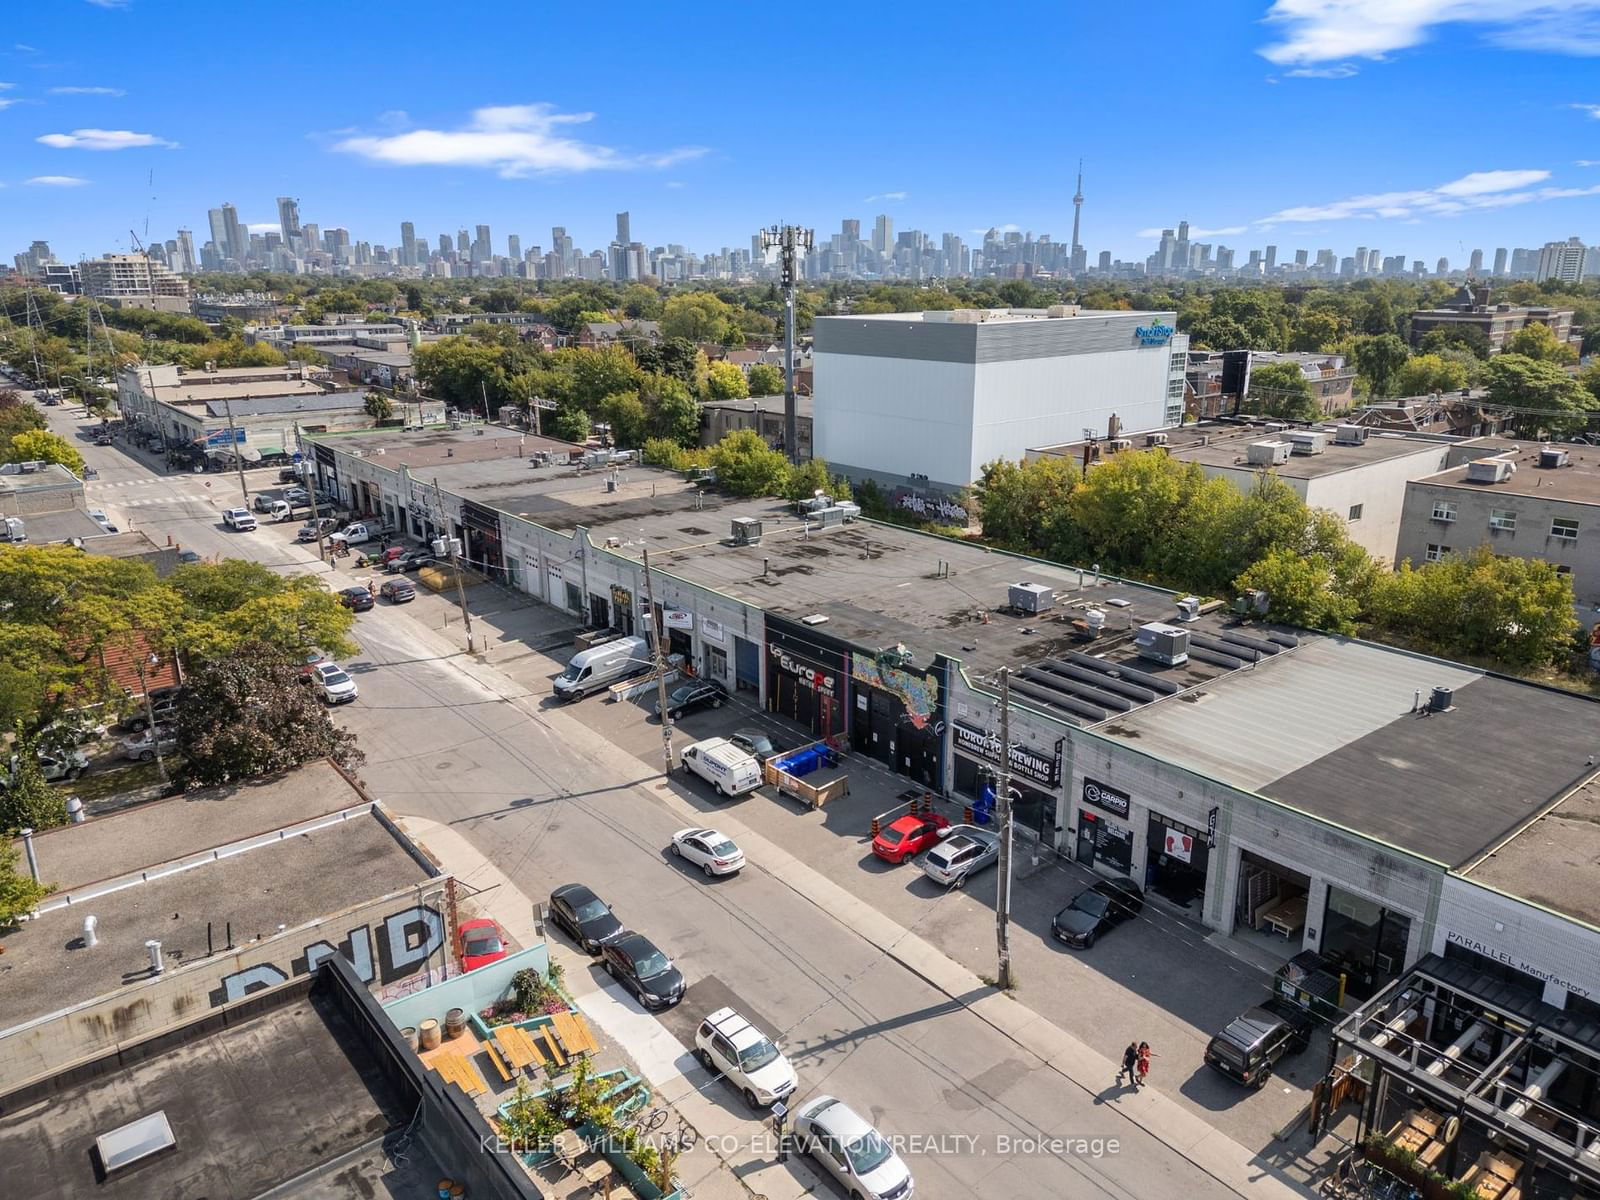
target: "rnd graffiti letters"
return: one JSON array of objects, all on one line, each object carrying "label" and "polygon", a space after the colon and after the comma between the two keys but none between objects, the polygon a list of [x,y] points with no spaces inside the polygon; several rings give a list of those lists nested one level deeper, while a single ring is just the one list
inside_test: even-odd
[{"label": "rnd graffiti letters", "polygon": [[415,905],[386,917],[376,929],[363,925],[349,931],[345,940],[336,946],[322,938],[305,945],[299,955],[279,965],[269,962],[258,963],[223,977],[207,998],[213,1008],[234,1002],[254,992],[286,982],[292,977],[312,972],[325,957],[342,953],[365,983],[389,983],[416,972],[444,943],[444,922],[438,910],[426,905]]}]

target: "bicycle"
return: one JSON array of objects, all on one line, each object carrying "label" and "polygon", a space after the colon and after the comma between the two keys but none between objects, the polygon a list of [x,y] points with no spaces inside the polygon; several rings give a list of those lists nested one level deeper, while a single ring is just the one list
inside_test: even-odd
[{"label": "bicycle", "polygon": [[656,1130],[669,1119],[669,1111],[663,1107],[652,1110],[641,1109],[637,1117],[626,1123],[626,1127],[641,1135]]}]

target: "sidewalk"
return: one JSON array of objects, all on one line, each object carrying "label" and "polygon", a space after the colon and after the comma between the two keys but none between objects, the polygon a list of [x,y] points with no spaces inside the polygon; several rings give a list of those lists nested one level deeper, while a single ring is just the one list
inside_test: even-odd
[{"label": "sidewalk", "polygon": [[[959,1002],[1067,1082],[1093,1098],[1103,1093],[1119,1066],[1077,1038],[1004,994],[924,940],[740,821],[730,811],[719,819],[719,826],[774,878],[953,1000]],[[1118,1100],[1119,1113],[1239,1195],[1292,1197],[1313,1194],[1271,1164],[1153,1087]],[[506,663],[506,670],[457,654],[457,666],[485,687],[557,729],[576,752],[601,760],[632,757],[581,722],[576,711],[541,709],[527,697],[549,690],[544,665],[539,665],[537,678],[527,677],[520,663]],[[704,816],[666,781],[658,779],[637,788],[682,815],[688,823],[699,823]],[[795,1162],[761,1173],[760,1191],[771,1197],[798,1195],[792,1182],[804,1164]],[[694,1112],[692,1075],[685,1078],[683,1099],[687,1116]]]}]

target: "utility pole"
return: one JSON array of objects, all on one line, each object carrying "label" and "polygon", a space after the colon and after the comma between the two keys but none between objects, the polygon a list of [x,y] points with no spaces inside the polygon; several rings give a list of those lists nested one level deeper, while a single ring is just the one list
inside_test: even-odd
[{"label": "utility pole", "polygon": [[[311,522],[317,533],[316,543],[319,562],[324,560],[324,545],[316,497],[316,485],[311,465],[314,461],[315,451],[313,446],[312,457],[308,460],[302,452],[301,464],[304,469],[300,473],[300,481],[307,494],[310,508]],[[293,425],[297,451],[301,443],[297,420]]]},{"label": "utility pole", "polygon": [[673,725],[669,714],[665,675],[666,663],[663,647],[663,625],[653,601],[653,592],[647,547],[643,552],[647,612],[654,633],[653,644],[653,658],[657,682],[658,708],[662,731],[665,772],[670,775],[676,766],[672,740]]},{"label": "utility pole", "polygon": [[795,386],[795,285],[798,274],[797,257],[800,253],[810,252],[814,244],[814,234],[812,230],[789,225],[774,225],[761,232],[762,247],[765,251],[776,247],[780,253],[781,281],[785,297],[785,448],[791,464],[799,465],[798,428]]},{"label": "utility pole", "polygon": [[249,494],[243,469],[243,461],[241,447],[231,413],[231,401],[224,395],[224,404],[230,439],[230,452],[234,457],[244,505],[249,506]]},{"label": "utility pole", "polygon": [[[466,637],[466,649],[469,654],[473,651],[473,638],[471,621],[461,569],[455,541],[446,525],[440,533],[449,552],[449,558],[457,589],[459,603],[463,618]],[[437,510],[442,523],[446,521],[445,509],[442,500],[442,493],[435,475],[433,482]]]},{"label": "utility pole", "polygon": [[170,782],[160,747],[160,732],[157,728],[145,672],[145,659],[147,655],[154,662],[156,656],[149,653],[146,645],[135,658],[135,662],[143,694],[148,730],[159,774],[163,785]]},{"label": "utility pole", "polygon": [[1000,724],[999,768],[996,786],[996,805],[1000,842],[996,906],[997,960],[996,986],[1003,991],[1010,991],[1014,985],[1009,944],[1009,925],[1012,883],[1012,820],[1009,720],[1009,668],[1001,667],[1000,672]]}]

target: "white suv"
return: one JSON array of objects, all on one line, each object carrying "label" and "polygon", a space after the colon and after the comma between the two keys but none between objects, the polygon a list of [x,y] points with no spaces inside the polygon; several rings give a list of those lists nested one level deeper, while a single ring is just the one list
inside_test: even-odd
[{"label": "white suv", "polygon": [[725,1077],[741,1091],[746,1102],[753,1108],[766,1108],[792,1094],[797,1086],[797,1073],[774,1042],[730,1007],[725,1007],[712,1013],[699,1025],[696,1035],[697,1056],[707,1069]]},{"label": "white suv", "polygon": [[312,677],[318,692],[325,703],[331,705],[355,701],[358,696],[358,688],[356,682],[341,668],[333,662],[321,662],[314,667]]}]

